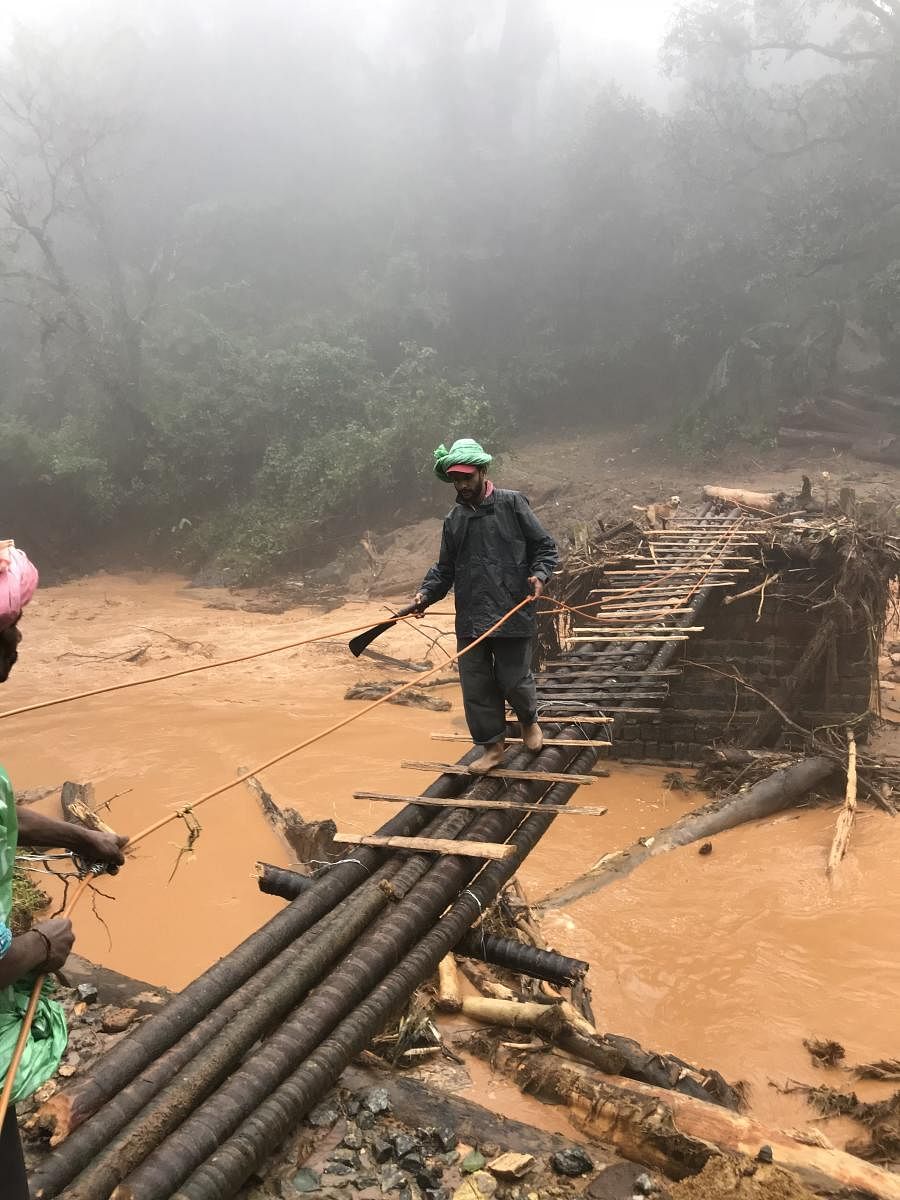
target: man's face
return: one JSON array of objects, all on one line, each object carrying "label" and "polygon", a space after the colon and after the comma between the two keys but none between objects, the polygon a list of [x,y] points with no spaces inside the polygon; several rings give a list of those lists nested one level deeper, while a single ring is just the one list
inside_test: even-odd
[{"label": "man's face", "polygon": [[486,469],[480,468],[469,474],[463,475],[454,473],[451,478],[456,489],[457,497],[464,503],[469,504],[477,502],[481,497],[483,491],[486,474]]},{"label": "man's face", "polygon": [[6,682],[18,656],[18,646],[22,639],[22,634],[18,627],[18,618],[15,623],[0,632],[0,683]]}]

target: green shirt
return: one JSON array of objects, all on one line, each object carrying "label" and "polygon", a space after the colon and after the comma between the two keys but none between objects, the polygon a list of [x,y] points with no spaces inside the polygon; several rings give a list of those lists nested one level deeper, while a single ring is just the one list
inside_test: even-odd
[{"label": "green shirt", "polygon": [[[48,979],[44,986],[32,1027],[16,1076],[12,1097],[14,1103],[28,1097],[56,1071],[67,1044],[67,1033],[65,1017],[62,1007],[48,996],[54,987]],[[0,767],[0,922],[8,923],[12,907],[13,876],[18,835],[18,825],[14,793],[6,772]],[[20,1031],[34,981],[33,976],[28,976],[0,990],[0,1086],[4,1083]]]}]

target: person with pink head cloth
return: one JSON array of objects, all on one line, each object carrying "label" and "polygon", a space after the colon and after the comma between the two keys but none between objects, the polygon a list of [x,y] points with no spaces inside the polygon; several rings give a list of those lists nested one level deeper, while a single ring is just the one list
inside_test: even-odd
[{"label": "person with pink head cloth", "polygon": [[[128,838],[111,833],[93,831],[45,816],[26,807],[17,809],[11,784],[6,772],[0,767],[0,1089],[4,1084],[22,1015],[21,995],[30,990],[33,977],[59,971],[73,947],[74,935],[69,918],[58,917],[33,924],[28,931],[14,935],[8,924],[12,905],[12,882],[17,844],[68,849],[86,861],[104,863],[113,872],[124,863],[123,849]],[[5,682],[17,660],[22,636],[19,621],[39,582],[38,572],[25,553],[10,541],[0,541],[0,683]],[[65,1045],[65,1019],[60,1006],[45,995],[41,1000],[13,1092],[13,1101],[24,1099],[54,1073]],[[29,1194],[24,1159],[12,1104],[0,1132],[0,1194],[4,1200],[28,1200]]]}]

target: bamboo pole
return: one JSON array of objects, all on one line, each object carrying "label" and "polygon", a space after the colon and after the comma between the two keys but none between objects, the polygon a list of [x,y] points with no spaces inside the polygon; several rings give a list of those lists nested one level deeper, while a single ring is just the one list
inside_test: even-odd
[{"label": "bamboo pole", "polygon": [[851,728],[847,728],[848,756],[845,802],[838,816],[826,870],[827,878],[832,879],[848,848],[857,807],[857,748],[855,736]]},{"label": "bamboo pole", "polygon": [[333,837],[333,842],[341,844],[371,846],[445,855],[459,855],[498,861],[510,857],[515,849],[510,845],[455,839],[446,839],[411,837],[344,834],[336,833]]},{"label": "bamboo pole", "polygon": [[[545,810],[543,805],[497,800],[475,800],[461,799],[438,800],[422,797],[363,791],[355,791],[352,798],[380,802],[400,803],[448,808],[487,809],[505,809],[511,811],[536,812]],[[568,806],[560,812],[578,815],[605,815],[608,811],[607,807],[585,806]],[[585,746],[591,743],[573,741],[566,744]]]},{"label": "bamboo pole", "polygon": [[[512,770],[504,768],[493,768],[480,777],[486,778],[522,780],[542,782],[562,782],[583,785],[596,783],[596,777],[592,775],[576,775],[567,773],[543,771]],[[443,774],[470,774],[469,768],[447,763],[411,760],[403,760],[399,766],[406,769],[429,771],[437,771]]]},{"label": "bamboo pole", "polygon": [[[544,746],[562,746],[579,747],[592,746],[602,750],[610,748],[611,742],[604,740],[544,738],[543,742]],[[432,740],[462,742],[471,742],[471,738],[465,734],[454,734],[432,733],[430,736]],[[524,740],[520,737],[506,737],[507,743],[522,744]]]}]

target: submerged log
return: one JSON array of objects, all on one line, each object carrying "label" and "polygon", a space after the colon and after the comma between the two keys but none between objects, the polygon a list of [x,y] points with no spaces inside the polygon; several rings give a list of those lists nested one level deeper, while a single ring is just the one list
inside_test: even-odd
[{"label": "submerged log", "polygon": [[[449,700],[432,696],[420,688],[409,688],[404,692],[391,698],[389,702],[406,706],[414,706],[440,712],[449,711],[452,706]],[[389,682],[371,682],[352,685],[344,694],[345,700],[367,700],[380,698],[394,691],[397,685]]]},{"label": "submerged log", "polygon": [[835,769],[834,761],[824,756],[815,756],[776,772],[747,790],[690,813],[654,835],[640,840],[628,848],[605,856],[586,873],[557,889],[537,903],[537,908],[556,908],[598,891],[609,884],[628,875],[637,867],[652,857],[714,835],[749,821],[767,817],[803,800],[813,788],[831,775]]},{"label": "submerged log", "polygon": [[900,1200],[900,1177],[845,1152],[801,1143],[783,1131],[702,1100],[625,1079],[604,1079],[591,1070],[563,1062],[556,1054],[531,1054],[520,1060],[501,1050],[496,1064],[514,1073],[522,1089],[566,1105],[579,1128],[611,1145],[625,1158],[659,1170],[677,1181],[698,1173],[711,1157],[725,1151],[755,1158],[762,1145],[771,1146],[775,1162],[793,1171],[813,1190],[878,1200]]}]

